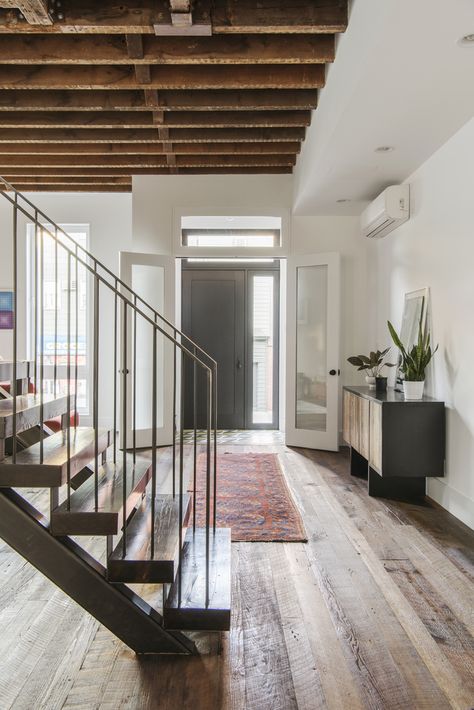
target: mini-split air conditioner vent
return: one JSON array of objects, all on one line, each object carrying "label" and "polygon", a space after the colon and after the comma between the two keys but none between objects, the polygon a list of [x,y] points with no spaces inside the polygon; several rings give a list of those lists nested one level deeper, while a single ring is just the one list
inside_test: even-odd
[{"label": "mini-split air conditioner vent", "polygon": [[369,205],[363,213],[361,219],[361,224],[362,234],[368,238],[381,238],[385,236],[409,219],[410,213],[410,200],[409,185],[403,184],[388,187]]}]

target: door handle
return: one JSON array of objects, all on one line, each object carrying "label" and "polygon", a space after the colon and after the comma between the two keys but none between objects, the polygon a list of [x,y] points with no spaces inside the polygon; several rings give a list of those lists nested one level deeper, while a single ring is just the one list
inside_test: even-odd
[{"label": "door handle", "polygon": [[335,369],[331,369],[329,372],[329,375],[334,376],[337,374],[340,374],[340,371],[336,371]]},{"label": "door handle", "polygon": [[241,359],[237,359],[236,366],[237,369],[242,369],[242,364],[240,360]]},{"label": "door handle", "polygon": [[122,374],[129,374],[129,369],[126,369],[125,371],[122,369],[117,371],[119,372],[117,373]]}]

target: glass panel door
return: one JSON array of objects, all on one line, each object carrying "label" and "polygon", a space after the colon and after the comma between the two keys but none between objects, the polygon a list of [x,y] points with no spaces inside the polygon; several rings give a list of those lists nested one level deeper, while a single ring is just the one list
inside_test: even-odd
[{"label": "glass panel door", "polygon": [[296,408],[295,429],[326,432],[327,426],[327,265],[297,266],[296,280],[297,300],[296,363],[296,395],[295,400]]},{"label": "glass panel door", "polygon": [[333,450],[338,449],[339,344],[339,254],[327,254],[291,258],[288,265],[287,360],[286,442],[290,445]]},{"label": "glass panel door", "polygon": [[[138,448],[151,446],[152,436],[153,327],[139,316],[136,322],[136,364],[133,359],[133,336],[129,337],[127,361],[127,448],[131,447],[133,440],[133,424],[135,423],[135,440]],[[120,252],[120,277],[127,284],[148,304],[172,323],[176,322],[175,303],[175,284],[176,276],[175,261],[174,257],[128,252]],[[161,446],[172,444],[173,434],[173,368],[174,346],[165,336],[157,334],[157,345],[156,374],[157,380],[157,444]],[[127,329],[128,334],[133,334],[133,317],[130,313]],[[134,385],[136,389],[135,406],[135,421],[133,416],[132,395]],[[166,332],[171,333],[171,328],[165,327]],[[149,312],[145,307],[144,312],[149,316]]]}]

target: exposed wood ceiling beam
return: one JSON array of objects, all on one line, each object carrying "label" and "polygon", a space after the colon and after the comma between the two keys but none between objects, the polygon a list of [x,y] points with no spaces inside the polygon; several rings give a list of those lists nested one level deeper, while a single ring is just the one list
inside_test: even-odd
[{"label": "exposed wood ceiling beam", "polygon": [[[235,65],[210,65],[202,66],[190,65],[154,66],[150,67],[150,81],[146,86],[160,90],[181,89],[311,89],[323,87],[325,82],[325,65],[256,65],[251,67]],[[31,66],[27,67],[2,65],[0,69],[0,89],[23,89],[138,89],[144,86],[137,80],[131,68],[112,66]]]},{"label": "exposed wood ceiling beam", "polygon": [[[291,173],[317,101],[318,91],[325,83],[325,65],[335,60],[335,33],[346,30],[349,0],[184,0],[129,0],[121,4],[113,0],[60,0],[0,0],[0,103],[0,172],[14,176],[15,184],[38,190],[99,190],[130,191],[132,174]],[[16,9],[20,6],[27,11],[46,13],[49,24],[33,25]]]},{"label": "exposed wood ceiling beam", "polygon": [[51,26],[53,21],[48,11],[48,4],[47,0],[0,0],[0,7],[4,8],[15,9],[22,15],[26,22],[32,25],[47,26]]},{"label": "exposed wood ceiling beam", "polygon": [[63,176],[65,175],[51,176],[43,175],[41,176],[27,176],[15,177],[7,181],[13,184],[20,182],[24,185],[59,184],[63,184],[67,183],[72,185],[83,184],[88,184],[92,183],[97,184],[122,185],[131,185],[131,176],[125,176],[110,177],[97,175],[89,176]]},{"label": "exposed wood ceiling beam", "polygon": [[[168,0],[169,4],[171,22],[166,24],[158,23],[154,25],[154,31],[156,35],[163,36],[181,36],[212,35],[212,30],[210,15],[206,12],[204,19],[202,16],[202,9],[199,7],[199,18],[198,22],[193,22],[193,9],[191,0]],[[204,4],[201,1],[200,5]]]},{"label": "exposed wood ceiling beam", "polygon": [[[42,167],[46,166],[69,167],[73,161],[75,166],[102,168],[107,167],[124,167],[132,169],[136,167],[161,167],[166,166],[166,156],[120,156],[116,155],[108,156],[76,156],[72,159],[67,156],[21,156],[8,154],[10,155],[0,155],[0,175],[12,167]],[[248,166],[259,165],[263,166],[278,165],[293,166],[296,161],[296,156],[290,155],[243,155],[230,156],[212,155],[180,155],[176,157],[178,167],[207,167]]]},{"label": "exposed wood ceiling beam", "polygon": [[[99,177],[118,176],[143,175],[170,174],[166,167],[158,168],[103,168],[91,168],[78,166],[74,167],[24,167],[9,167],[3,176],[10,183],[28,178],[30,176],[55,176],[63,178],[64,182],[71,177]],[[265,172],[270,173],[283,172],[292,173],[292,166],[254,166],[250,167],[242,166],[243,167],[213,168],[180,168],[179,173],[201,174],[205,172],[224,173],[261,173]]]},{"label": "exposed wood ceiling beam", "polygon": [[335,53],[335,35],[239,35],[187,38],[164,37],[158,38],[127,33],[125,42],[121,36],[106,36],[99,39],[93,36],[12,35],[3,37],[0,43],[0,64],[68,64],[113,65],[130,64],[131,57],[134,64],[313,64],[333,62]]},{"label": "exposed wood ceiling beam", "polygon": [[144,56],[144,52],[142,35],[134,34],[126,34],[126,41],[127,55],[129,59],[133,59],[136,79],[139,84],[149,84],[151,80],[150,68],[148,63],[138,63],[137,60],[143,60]]},{"label": "exposed wood ceiling beam", "polygon": [[0,128],[65,128],[138,129],[149,129],[159,125],[169,128],[210,128],[285,127],[305,127],[310,125],[311,115],[309,111],[211,112],[166,112],[159,124],[154,121],[154,112],[93,112],[89,113],[79,112],[75,113],[59,112],[0,112]]},{"label": "exposed wood ceiling beam", "polygon": [[205,155],[218,154],[222,155],[243,154],[297,154],[300,150],[300,142],[240,143],[236,142],[188,143],[175,143],[167,142],[151,144],[133,143],[121,143],[117,144],[103,143],[0,143],[0,154],[31,155],[109,155],[113,154],[128,155],[200,154]]},{"label": "exposed wood ceiling beam", "polygon": [[[117,44],[117,40],[121,46],[122,52],[125,61],[127,57],[136,60],[144,60],[144,51],[142,35],[136,34],[127,34],[125,37],[126,53],[123,52],[123,39],[112,38]],[[37,52],[41,53],[42,42],[47,42],[51,40],[61,42],[64,48],[73,46],[70,42],[71,38],[47,38],[42,38],[39,44],[36,38],[27,38],[32,44],[32,48]],[[92,39],[91,45],[87,45],[88,38],[76,38],[79,39],[78,47],[82,47],[82,51],[94,51],[94,47],[101,52],[104,47],[104,42],[101,40],[99,44],[96,39]],[[86,61],[78,63],[92,63],[87,56]],[[86,39],[86,43],[82,43],[80,39]],[[130,63],[128,60],[123,63]],[[77,39],[73,38],[73,43]],[[13,38],[6,38],[11,40]]]},{"label": "exposed wood ceiling beam", "polygon": [[0,143],[7,142],[42,143],[98,143],[158,143],[162,141],[203,143],[216,142],[273,142],[300,141],[304,139],[305,128],[253,128],[193,129],[116,129],[112,130],[102,129],[30,129],[26,130],[14,128],[2,129],[0,136]]},{"label": "exposed wood ceiling beam", "polygon": [[[163,111],[182,111],[273,110],[307,110],[316,108],[318,92],[314,90],[280,90],[276,91],[272,90],[254,90],[160,91],[159,106]],[[73,110],[82,111],[120,110],[149,111],[150,107],[145,103],[142,91],[106,90],[84,90],[80,91],[68,90],[35,90],[15,89],[13,90],[0,90],[0,110],[36,111],[40,110],[69,111]]]},{"label": "exposed wood ceiling beam", "polygon": [[[308,33],[312,34],[342,32],[347,28],[347,2],[338,0],[261,0],[257,3],[240,0],[214,0],[212,5],[211,20],[213,34],[227,33]],[[0,32],[25,32],[72,33],[125,34],[129,33],[155,34],[154,25],[170,24],[170,13],[168,0],[128,0],[120,6],[114,0],[101,0],[100,4],[91,0],[76,0],[67,4],[64,10],[64,18],[49,26],[35,26],[19,20],[17,12],[6,10],[0,11]],[[193,20],[195,24],[207,24],[209,20],[206,3],[198,0],[193,8]]]},{"label": "exposed wood ceiling beam", "polygon": [[[36,185],[17,183],[13,185],[16,190],[20,192],[56,192],[54,193],[63,192],[131,192],[132,188],[131,183],[127,185],[121,185],[97,184],[92,180],[86,185],[71,185],[70,183],[49,185],[50,184],[36,184]],[[6,191],[6,188],[0,186],[0,190]]]}]

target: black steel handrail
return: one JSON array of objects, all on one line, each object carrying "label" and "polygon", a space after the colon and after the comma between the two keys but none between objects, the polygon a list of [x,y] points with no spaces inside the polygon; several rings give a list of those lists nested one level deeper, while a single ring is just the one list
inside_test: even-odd
[{"label": "black steel handrail", "polygon": [[[73,238],[51,219],[48,215],[38,208],[27,198],[22,193],[18,191],[6,180],[0,175],[0,181],[25,202],[39,215],[40,215],[46,220],[46,224],[52,225],[56,233],[59,232],[74,244],[75,249],[80,249],[86,256],[92,260],[95,268],[99,267],[104,271],[118,284],[127,290],[135,301],[138,300],[150,310],[156,318],[158,318],[174,331],[175,335],[178,335],[183,338],[200,352],[212,363],[211,367],[217,366],[216,361],[203,349],[188,336],[177,328],[177,327],[151,306],[138,294],[99,260],[95,257],[86,249],[74,241]],[[12,201],[4,191],[4,196],[12,202]],[[29,216],[23,209],[22,211],[25,215]]]},{"label": "black steel handrail", "polygon": [[[207,425],[205,490],[206,494],[206,541],[205,578],[206,608],[209,604],[211,469],[211,430],[214,436],[213,457],[213,529],[216,530],[217,424],[217,363],[201,348],[147,303],[116,275],[93,256],[35,205],[0,177],[0,181],[13,193],[13,197],[3,190],[2,195],[13,207],[13,282],[14,286],[13,357],[13,463],[16,459],[17,381],[16,377],[18,314],[17,292],[18,288],[18,212],[34,223],[35,231],[34,274],[35,293],[34,300],[34,372],[36,389],[39,381],[40,413],[40,462],[43,463],[44,413],[43,408],[44,372],[44,236],[54,240],[55,316],[54,390],[56,395],[57,377],[57,318],[58,246],[67,255],[67,390],[68,414],[65,434],[67,438],[67,504],[69,509],[71,493],[71,386],[72,378],[71,345],[72,331],[71,314],[72,304],[71,293],[72,259],[75,267],[76,293],[74,301],[76,341],[74,373],[74,402],[77,396],[78,360],[77,352],[78,330],[78,266],[81,265],[94,279],[93,396],[94,466],[95,505],[98,509],[99,465],[99,375],[100,321],[99,300],[101,283],[114,296],[114,369],[113,380],[114,402],[114,463],[117,458],[117,378],[118,350],[121,351],[122,394],[123,482],[123,551],[125,555],[127,543],[126,493],[127,459],[127,373],[128,342],[127,335],[129,314],[134,314],[129,323],[132,331],[133,383],[131,387],[133,398],[133,465],[136,461],[136,426],[137,316],[152,327],[153,337],[152,428],[152,514],[156,489],[156,468],[157,346],[156,339],[159,332],[173,347],[173,496],[176,492],[176,455],[177,353],[181,353],[181,372],[179,444],[179,516],[183,523],[183,474],[184,392],[185,386],[184,367],[185,357],[193,363],[194,468],[192,493],[196,496],[197,417],[196,367],[202,368],[206,376],[206,413]],[[58,489],[51,489],[51,510],[58,504]],[[179,600],[181,597],[181,563],[178,570]],[[118,338],[118,302],[121,306],[120,318],[121,332]],[[180,524],[180,564],[182,552],[182,530]],[[154,526],[152,526],[151,541],[154,547]],[[107,549],[110,550],[111,539],[107,539]],[[192,524],[195,531],[195,511]],[[167,331],[166,327],[171,328],[173,334]],[[197,505],[193,499],[194,512]]]}]

